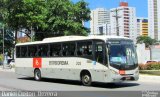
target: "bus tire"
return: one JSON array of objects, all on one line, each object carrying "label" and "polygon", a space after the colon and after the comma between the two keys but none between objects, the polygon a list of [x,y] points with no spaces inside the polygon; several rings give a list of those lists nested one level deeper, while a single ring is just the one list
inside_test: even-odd
[{"label": "bus tire", "polygon": [[41,79],[41,71],[39,69],[35,69],[34,72],[34,78],[36,81],[40,81]]},{"label": "bus tire", "polygon": [[81,81],[84,86],[90,86],[92,84],[92,80],[91,76],[89,72],[85,72],[83,73],[82,71],[81,77]]}]

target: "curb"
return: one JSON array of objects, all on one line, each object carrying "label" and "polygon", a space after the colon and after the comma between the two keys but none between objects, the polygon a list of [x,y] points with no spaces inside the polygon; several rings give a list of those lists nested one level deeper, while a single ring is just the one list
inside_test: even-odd
[{"label": "curb", "polygon": [[0,71],[5,72],[15,72],[15,69],[14,68],[8,69],[3,69],[3,67],[0,67]]},{"label": "curb", "polygon": [[140,74],[145,75],[151,75],[156,76],[160,76],[160,70],[140,70],[140,72],[139,70]]}]

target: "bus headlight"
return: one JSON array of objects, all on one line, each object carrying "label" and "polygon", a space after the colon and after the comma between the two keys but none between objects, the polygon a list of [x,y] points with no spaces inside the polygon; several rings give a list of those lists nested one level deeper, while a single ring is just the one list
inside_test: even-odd
[{"label": "bus headlight", "polygon": [[119,74],[115,71],[110,69],[111,73],[112,73],[116,75],[117,75]]},{"label": "bus headlight", "polygon": [[137,70],[136,69],[135,74],[139,74],[139,70]]}]

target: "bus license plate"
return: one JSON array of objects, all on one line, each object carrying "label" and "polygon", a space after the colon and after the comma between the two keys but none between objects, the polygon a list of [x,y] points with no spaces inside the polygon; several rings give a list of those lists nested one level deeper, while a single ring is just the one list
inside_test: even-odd
[{"label": "bus license plate", "polygon": [[131,77],[127,77],[124,79],[128,80],[131,80]]}]

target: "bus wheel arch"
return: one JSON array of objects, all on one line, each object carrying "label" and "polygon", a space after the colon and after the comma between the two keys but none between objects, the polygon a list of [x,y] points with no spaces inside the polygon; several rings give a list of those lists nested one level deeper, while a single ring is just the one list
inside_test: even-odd
[{"label": "bus wheel arch", "polygon": [[88,86],[90,86],[92,83],[92,78],[91,73],[87,70],[82,70],[80,74],[80,78],[83,85]]},{"label": "bus wheel arch", "polygon": [[39,68],[35,68],[34,71],[34,78],[36,81],[40,81],[41,79],[41,72]]}]

